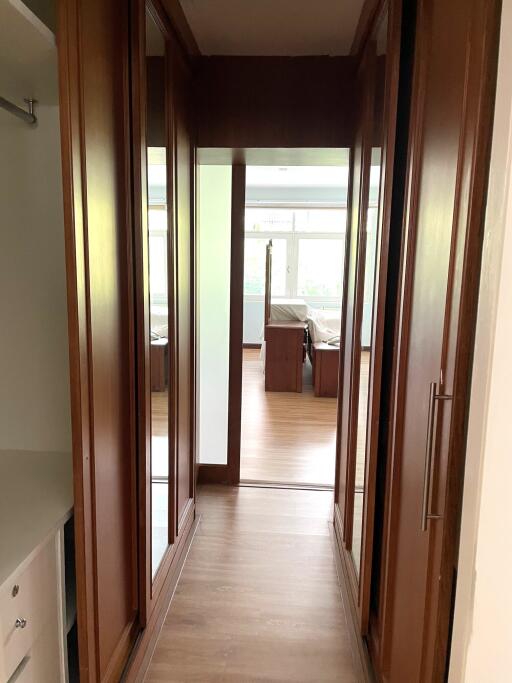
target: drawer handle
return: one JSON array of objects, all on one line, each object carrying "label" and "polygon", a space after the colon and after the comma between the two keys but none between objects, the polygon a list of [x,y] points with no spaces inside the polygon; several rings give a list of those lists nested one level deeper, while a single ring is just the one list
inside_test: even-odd
[{"label": "drawer handle", "polygon": [[15,628],[20,629],[18,628],[24,629],[27,625],[27,620],[24,618],[17,618],[15,622]]},{"label": "drawer handle", "polygon": [[19,592],[19,585],[17,584],[15,584],[12,589],[11,594],[13,598],[17,596]]}]

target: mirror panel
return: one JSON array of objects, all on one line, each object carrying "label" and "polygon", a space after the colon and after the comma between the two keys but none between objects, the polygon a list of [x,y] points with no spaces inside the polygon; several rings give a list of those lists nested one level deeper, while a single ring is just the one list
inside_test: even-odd
[{"label": "mirror panel", "polygon": [[167,145],[165,121],[165,39],[150,11],[146,8],[146,73],[147,79],[146,102],[147,213],[148,301],[149,317],[151,408],[151,572],[154,579],[169,544],[169,313],[168,290],[168,245],[169,241],[167,187]]},{"label": "mirror panel", "polygon": [[356,574],[360,574],[364,506],[367,487],[366,477],[368,450],[368,428],[370,372],[373,355],[373,308],[375,297],[377,254],[382,221],[380,208],[383,180],[381,163],[384,125],[384,115],[383,98],[386,68],[387,12],[385,12],[379,24],[374,38],[368,47],[372,51],[372,68],[367,70],[368,78],[365,87],[372,89],[373,111],[372,124],[369,128],[372,138],[364,143],[371,147],[371,152],[366,158],[370,160],[370,168],[366,170],[369,179],[365,210],[362,216],[367,218],[361,226],[358,276],[362,284],[362,289],[357,303],[360,325],[357,347],[354,354],[354,361],[358,366],[359,383],[353,409],[357,411],[355,449],[355,466],[353,500],[352,535],[351,552]]}]

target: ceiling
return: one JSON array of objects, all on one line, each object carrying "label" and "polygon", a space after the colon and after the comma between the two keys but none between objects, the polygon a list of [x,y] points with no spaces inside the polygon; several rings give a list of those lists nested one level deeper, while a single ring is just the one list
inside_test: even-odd
[{"label": "ceiling", "polygon": [[179,0],[202,54],[207,55],[302,56],[311,55],[344,55],[349,54],[364,0]]}]

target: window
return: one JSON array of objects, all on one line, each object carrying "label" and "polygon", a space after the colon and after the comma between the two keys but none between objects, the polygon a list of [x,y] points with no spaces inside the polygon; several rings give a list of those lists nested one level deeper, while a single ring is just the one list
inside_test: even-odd
[{"label": "window", "polygon": [[151,304],[167,304],[167,290],[168,286],[167,277],[167,206],[150,206],[148,213],[149,247],[149,260],[150,266],[149,271]]},{"label": "window", "polygon": [[168,215],[167,206],[167,180],[166,147],[148,147],[147,151],[148,157],[147,175],[148,191],[148,209],[149,277],[150,304],[167,304],[167,293],[168,289],[167,250]]},{"label": "window", "polygon": [[344,251],[344,241],[339,239],[299,239],[299,252],[297,276],[297,296],[302,297],[313,297],[321,299],[341,298],[342,291]]},{"label": "window", "polygon": [[[244,294],[264,296],[265,288],[265,264],[267,239],[256,238],[245,241],[244,267]],[[272,252],[272,291],[275,296],[285,296],[286,292],[286,240],[274,238]]]},{"label": "window", "polygon": [[244,295],[263,298],[265,279],[265,246],[271,238],[273,242],[272,277],[272,295],[280,297],[297,297],[321,301],[340,301],[342,292],[344,248],[347,212],[345,208],[337,207],[331,208],[251,206],[246,208],[245,221],[245,250]]},{"label": "window", "polygon": [[295,230],[299,232],[324,233],[344,233],[346,228],[346,209],[303,209],[295,212]]},{"label": "window", "polygon": [[246,232],[288,232],[293,230],[294,216],[293,210],[287,209],[273,209],[247,208],[245,214],[245,220]]}]

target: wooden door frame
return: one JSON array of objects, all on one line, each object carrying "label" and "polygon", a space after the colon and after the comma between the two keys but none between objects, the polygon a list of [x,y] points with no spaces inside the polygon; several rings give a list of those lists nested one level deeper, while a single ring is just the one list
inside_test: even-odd
[{"label": "wooden door frame", "polygon": [[224,484],[236,486],[240,483],[241,408],[242,400],[243,323],[243,284],[244,262],[246,165],[242,163],[233,163],[231,179],[230,276],[230,309],[228,389],[227,446],[227,464],[198,463],[197,480],[198,484]]},{"label": "wooden door frame", "polygon": [[238,485],[240,481],[241,433],[242,387],[243,353],[243,321],[244,303],[243,299],[244,277],[245,210],[246,182],[246,164],[233,164],[232,169],[231,215],[230,298],[229,366],[228,430],[228,437],[227,458],[228,480],[231,485]]}]

